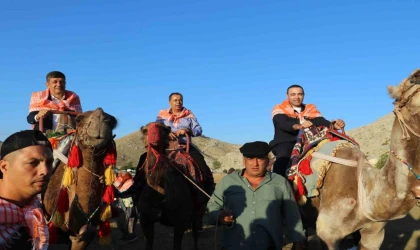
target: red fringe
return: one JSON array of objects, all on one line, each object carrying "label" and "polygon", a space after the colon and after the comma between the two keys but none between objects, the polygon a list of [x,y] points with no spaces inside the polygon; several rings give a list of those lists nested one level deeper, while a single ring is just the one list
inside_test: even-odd
[{"label": "red fringe", "polygon": [[100,238],[108,236],[111,232],[110,224],[108,220],[107,221],[103,221],[100,225],[100,227],[98,231],[98,237],[100,237]]},{"label": "red fringe", "polygon": [[49,236],[49,243],[50,245],[55,244],[58,240],[58,229],[54,226],[52,222],[50,222],[48,226]]},{"label": "red fringe", "polygon": [[114,191],[112,186],[107,186],[106,185],[105,190],[103,194],[103,198],[102,196],[103,201],[107,203],[107,204],[111,204],[114,200]]},{"label": "red fringe", "polygon": [[298,193],[301,197],[301,195],[305,195],[305,188],[302,182],[302,180],[299,176],[295,177],[297,178],[297,185]]},{"label": "red fringe", "polygon": [[62,188],[62,190],[60,192],[59,199],[58,197],[57,211],[60,213],[64,213],[68,211],[69,207],[69,198],[68,193],[66,188]]},{"label": "red fringe", "polygon": [[72,146],[72,147],[69,154],[67,166],[71,168],[76,168],[80,166],[81,164],[81,159],[82,159],[80,150],[79,149],[76,145],[75,142]]},{"label": "red fringe", "polygon": [[311,175],[313,172],[310,166],[311,158],[312,160],[312,155],[309,155],[309,156],[302,160],[299,165],[298,169],[301,174],[306,175]]},{"label": "red fringe", "polygon": [[105,158],[104,159],[104,163],[106,166],[111,165],[115,165],[116,163],[117,155],[116,148],[115,150],[114,145],[110,145],[112,146],[108,147]]},{"label": "red fringe", "polygon": [[49,140],[51,144],[53,149],[57,149],[57,147],[60,141],[59,141],[55,138],[48,138],[48,140]]}]

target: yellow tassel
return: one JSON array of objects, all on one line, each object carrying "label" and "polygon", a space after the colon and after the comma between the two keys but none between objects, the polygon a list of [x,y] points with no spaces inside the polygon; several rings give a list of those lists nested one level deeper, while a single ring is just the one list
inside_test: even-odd
[{"label": "yellow tassel", "polygon": [[111,243],[111,238],[110,234],[104,237],[99,237],[98,239],[98,243],[101,245],[110,245]]},{"label": "yellow tassel", "polygon": [[100,217],[101,221],[105,221],[111,218],[112,216],[112,212],[110,203],[105,205],[101,207]]},{"label": "yellow tassel", "polygon": [[52,219],[52,223],[53,223],[55,227],[58,227],[64,224],[64,214],[57,212],[55,212]]},{"label": "yellow tassel", "polygon": [[112,185],[114,183],[115,177],[113,171],[113,167],[114,166],[110,165],[105,169],[105,174],[104,172],[105,178],[105,182],[107,186]]},{"label": "yellow tassel", "polygon": [[75,183],[74,173],[72,169],[66,166],[63,168],[65,168],[63,181],[63,185],[64,187],[68,187]]}]

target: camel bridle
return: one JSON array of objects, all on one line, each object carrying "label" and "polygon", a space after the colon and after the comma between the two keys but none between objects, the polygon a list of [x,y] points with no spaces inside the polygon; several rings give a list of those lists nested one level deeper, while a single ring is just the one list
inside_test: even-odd
[{"label": "camel bridle", "polygon": [[[403,95],[414,86],[418,86],[417,89],[408,96],[400,101],[401,102],[395,103],[395,107],[393,111],[393,112],[398,120],[400,126],[402,130],[402,138],[407,140],[411,140],[409,133],[410,132],[414,135],[420,138],[420,134],[416,133],[413,128],[408,125],[403,116],[401,113],[401,109],[406,106],[409,101],[418,93],[420,92],[420,79],[415,80],[411,79],[410,80],[411,86],[404,90],[403,90],[401,95]],[[405,165],[408,167],[409,171],[413,173],[417,180],[420,180],[420,174],[416,173],[411,165],[406,161],[397,155],[395,151],[391,149],[391,151],[392,155]]]}]

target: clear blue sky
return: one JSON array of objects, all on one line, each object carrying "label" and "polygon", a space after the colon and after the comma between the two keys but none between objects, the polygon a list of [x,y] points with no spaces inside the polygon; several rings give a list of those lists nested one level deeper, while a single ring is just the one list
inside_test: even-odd
[{"label": "clear blue sky", "polygon": [[31,92],[44,90],[46,73],[53,70],[63,71],[67,77],[67,88],[79,94],[85,111],[101,107],[120,121],[116,130],[117,138],[136,131],[141,126],[154,120],[159,110],[168,107],[167,96],[175,90],[184,94],[184,105],[195,113],[203,127],[205,135],[229,142],[241,144],[252,140],[272,140],[271,108],[285,99],[285,89],[292,84],[304,85],[306,95],[305,102],[316,104],[327,119],[342,117],[347,123],[348,130],[374,121],[392,111],[392,101],[387,94],[386,85],[397,84],[413,70],[419,67],[420,38],[418,13],[420,2],[404,0],[386,1],[245,0],[203,1],[119,1],[115,0],[35,1],[3,0],[0,4],[0,81],[1,87],[0,108],[0,141],[18,130],[30,128],[26,121]]}]

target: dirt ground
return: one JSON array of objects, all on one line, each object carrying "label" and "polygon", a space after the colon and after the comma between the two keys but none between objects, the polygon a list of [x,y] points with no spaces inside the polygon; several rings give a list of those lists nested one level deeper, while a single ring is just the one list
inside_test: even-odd
[{"label": "dirt ground", "polygon": [[[411,250],[420,249],[420,207],[416,207],[404,218],[389,222],[386,227],[385,238],[381,248],[381,250],[389,249],[402,250]],[[117,240],[121,235],[120,231],[116,227],[116,223],[111,223],[112,229],[112,246],[101,246],[95,240],[87,249],[92,250],[129,249],[144,249],[144,242],[143,235],[141,231],[140,225],[137,225],[137,235],[139,236],[138,240],[130,243],[122,243]],[[213,226],[206,226],[204,232],[200,233],[199,244],[199,250],[220,250],[221,248],[220,241],[223,228],[219,227],[217,229]],[[157,223],[155,227],[155,250],[168,250],[172,249],[172,228],[162,226]],[[184,236],[183,245],[183,249],[189,250],[193,250],[193,241],[191,233],[187,232]],[[318,249],[319,243],[315,238],[311,237],[309,244],[309,249]],[[53,250],[66,249],[65,245],[56,245],[49,248]],[[282,249],[284,250],[291,249],[289,244]],[[216,182],[220,180],[221,176],[215,176]],[[203,222],[206,223],[206,217]]]}]

